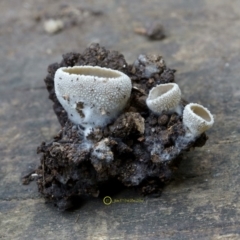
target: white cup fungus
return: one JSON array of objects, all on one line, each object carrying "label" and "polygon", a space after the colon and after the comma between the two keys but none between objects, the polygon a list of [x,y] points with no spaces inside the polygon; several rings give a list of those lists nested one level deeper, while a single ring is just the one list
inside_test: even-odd
[{"label": "white cup fungus", "polygon": [[181,99],[181,91],[179,87],[176,83],[168,83],[166,84],[161,84],[154,87],[150,90],[148,97],[146,100],[147,105],[150,110],[157,114],[162,114],[160,113],[164,110],[169,111],[175,111],[179,113],[180,113],[179,108],[179,103]]},{"label": "white cup fungus", "polygon": [[119,71],[107,68],[103,68],[96,66],[75,66],[73,67],[62,67],[57,70],[55,74],[54,81],[55,91],[57,98],[68,114],[68,118],[75,124],[83,126],[86,129],[90,129],[96,127],[103,127],[110,123],[113,119],[117,117],[125,107],[130,97],[132,86],[131,79],[125,74]]},{"label": "white cup fungus", "polygon": [[196,137],[198,136],[210,128],[211,128],[214,122],[214,119],[212,115],[208,109],[199,104],[195,103],[190,103],[185,106],[183,113],[183,123],[186,128]]}]

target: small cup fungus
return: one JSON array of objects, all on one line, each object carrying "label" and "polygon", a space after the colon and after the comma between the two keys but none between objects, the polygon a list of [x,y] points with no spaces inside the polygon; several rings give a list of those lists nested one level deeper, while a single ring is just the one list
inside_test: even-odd
[{"label": "small cup fungus", "polygon": [[131,80],[127,75],[119,71],[95,66],[76,66],[72,67],[62,67],[57,70],[54,77],[55,91],[57,97],[59,101],[68,114],[69,119],[75,124],[81,125],[86,128],[87,132],[90,128],[99,127],[103,127],[112,121],[116,117],[118,116],[125,107],[130,97],[132,87]]},{"label": "small cup fungus", "polygon": [[172,111],[172,110],[177,112],[180,113],[179,108],[179,103],[181,99],[181,92],[179,86],[175,83],[169,83],[165,84],[161,84],[154,87],[150,90],[146,103],[149,109],[153,111],[155,113],[160,114],[163,110]]},{"label": "small cup fungus", "polygon": [[212,115],[208,109],[199,104],[193,103],[189,103],[191,104],[186,105],[183,112],[183,122],[184,126],[188,128],[192,134],[196,137],[203,133],[204,132],[208,129],[211,128],[214,122],[214,119]]}]

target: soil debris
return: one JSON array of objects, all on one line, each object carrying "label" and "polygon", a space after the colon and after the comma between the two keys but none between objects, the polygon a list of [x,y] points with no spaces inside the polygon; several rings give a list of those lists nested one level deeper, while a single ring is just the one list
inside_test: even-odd
[{"label": "soil debris", "polygon": [[[205,132],[196,139],[186,139],[186,134],[182,122],[182,116],[175,113],[165,112],[157,116],[148,109],[145,101],[150,89],[160,83],[174,82],[174,70],[168,68],[160,55],[140,55],[133,64],[128,64],[125,60],[123,55],[115,51],[110,51],[97,44],[93,44],[82,53],[65,53],[61,62],[51,64],[48,68],[48,74],[45,80],[46,86],[49,93],[49,97],[53,102],[53,108],[62,128],[50,143],[43,142],[38,148],[37,152],[41,154],[41,164],[35,172],[38,176],[37,181],[39,191],[46,199],[55,203],[58,208],[64,210],[74,206],[76,197],[84,197],[89,196],[98,197],[105,186],[109,186],[109,182],[116,182],[125,187],[138,187],[144,195],[151,194],[160,194],[164,185],[171,180],[174,171],[181,161],[181,157],[183,153],[193,147],[199,147],[204,145],[207,139]],[[121,115],[111,123],[102,129],[96,128],[85,138],[82,128],[70,122],[65,111],[57,100],[54,89],[54,74],[59,67],[73,66],[88,65],[112,68],[123,72],[131,78],[133,87],[129,104]],[[182,101],[183,106],[187,103]]]},{"label": "soil debris", "polygon": [[136,27],[134,30],[135,33],[146,36],[149,40],[164,40],[162,39],[166,38],[165,30],[162,24],[161,23],[156,21],[157,22],[153,22],[146,27]]},{"label": "soil debris", "polygon": [[47,19],[44,23],[44,29],[46,32],[51,34],[56,33],[62,30],[64,26],[64,24],[61,20],[57,19],[58,20],[50,19],[48,21]]},{"label": "soil debris", "polygon": [[40,23],[43,22],[43,27],[46,33],[51,34],[55,34],[67,28],[74,26],[79,26],[84,23],[84,21],[90,18],[91,17],[99,17],[104,14],[103,13],[102,11],[95,9],[90,9],[84,8],[80,6],[76,6],[67,4],[61,4],[55,8],[54,12],[49,10],[41,11],[37,13],[35,13],[34,17],[33,17],[35,21]]}]

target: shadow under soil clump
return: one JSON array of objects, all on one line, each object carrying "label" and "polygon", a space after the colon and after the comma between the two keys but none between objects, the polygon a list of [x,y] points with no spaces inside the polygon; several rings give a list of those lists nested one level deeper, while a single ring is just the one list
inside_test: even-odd
[{"label": "shadow under soil clump", "polygon": [[[182,153],[193,147],[202,147],[208,139],[204,132],[197,138],[186,139],[186,132],[182,122],[182,115],[163,111],[160,115],[156,115],[149,110],[146,104],[146,99],[151,88],[159,84],[174,82],[174,70],[167,68],[161,56],[140,55],[133,64],[128,64],[125,60],[123,55],[115,51],[109,51],[97,44],[93,44],[82,53],[70,53],[63,55],[63,60],[59,63],[51,64],[48,68],[48,74],[45,80],[46,86],[49,93],[49,97],[53,102],[53,109],[58,118],[61,128],[52,141],[47,143],[43,142],[38,148],[37,152],[41,154],[41,164],[35,172],[38,177],[37,182],[39,191],[46,199],[55,203],[60,209],[64,210],[73,207],[75,198],[79,196],[90,196],[97,197],[102,195],[102,189],[116,182],[116,188],[129,187],[137,187],[145,195],[159,193],[164,185],[171,179],[174,171],[180,163]],[[69,121],[66,112],[60,104],[56,96],[54,88],[54,76],[57,69],[63,67],[81,65],[99,66],[118,70],[129,76],[132,82],[132,90],[130,100],[124,111],[110,124],[102,128],[96,128],[86,138],[83,134],[83,129]],[[184,106],[188,103],[181,99],[181,105]]]}]

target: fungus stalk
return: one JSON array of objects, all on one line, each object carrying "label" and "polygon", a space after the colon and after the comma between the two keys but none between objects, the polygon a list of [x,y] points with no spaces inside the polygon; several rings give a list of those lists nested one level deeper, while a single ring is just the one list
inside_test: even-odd
[{"label": "fungus stalk", "polygon": [[125,107],[130,97],[132,86],[130,78],[122,72],[106,68],[87,66],[75,66],[73,67],[63,67],[58,69],[55,74],[54,81],[55,91],[57,98],[68,114],[68,118],[75,124],[79,125],[85,128],[85,134],[89,132],[92,128],[99,127],[104,127],[119,115]]},{"label": "fungus stalk", "polygon": [[200,136],[201,134],[210,128],[211,128],[214,122],[214,119],[212,115],[208,109],[199,104],[193,103],[189,103],[191,104],[186,105],[183,112],[183,123],[185,127],[189,130],[194,137]]},{"label": "fungus stalk", "polygon": [[150,90],[146,103],[149,109],[155,113],[160,115],[163,110],[170,111],[174,111],[178,113],[180,116],[181,112],[181,108],[179,104],[179,103],[181,99],[181,92],[179,86],[175,83],[169,83],[165,84],[161,84],[154,87]]}]

